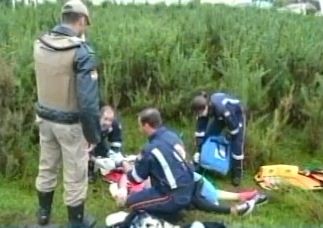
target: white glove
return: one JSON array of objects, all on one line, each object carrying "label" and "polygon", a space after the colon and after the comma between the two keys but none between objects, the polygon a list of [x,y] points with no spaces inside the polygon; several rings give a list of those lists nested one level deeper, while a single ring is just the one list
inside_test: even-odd
[{"label": "white glove", "polygon": [[200,154],[201,153],[197,152],[193,155],[193,161],[196,163],[200,163]]},{"label": "white glove", "polygon": [[135,155],[128,155],[127,158],[126,156],[124,160],[128,162],[134,162],[137,158],[137,156]]},{"label": "white glove", "polygon": [[121,152],[116,152],[112,150],[109,150],[108,154],[109,158],[113,160],[115,162],[116,166],[120,165],[125,158],[124,157]]},{"label": "white glove", "polygon": [[101,171],[102,175],[104,175],[108,173],[112,170],[116,168],[115,162],[112,159],[108,158],[96,158],[95,161],[95,169],[98,169],[98,167]]}]

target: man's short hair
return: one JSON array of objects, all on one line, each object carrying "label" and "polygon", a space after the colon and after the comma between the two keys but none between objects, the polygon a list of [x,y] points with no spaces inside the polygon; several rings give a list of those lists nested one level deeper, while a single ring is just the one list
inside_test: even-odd
[{"label": "man's short hair", "polygon": [[77,13],[73,12],[69,12],[67,13],[63,13],[62,16],[62,22],[68,24],[73,24],[80,20],[81,17],[85,17],[84,15]]},{"label": "man's short hair", "polygon": [[203,95],[198,95],[194,97],[192,101],[191,106],[192,111],[196,112],[203,111],[208,104],[208,98]]},{"label": "man's short hair", "polygon": [[156,129],[162,125],[162,120],[161,115],[158,109],[156,108],[146,108],[140,112],[138,116],[140,121],[142,125],[147,124],[151,127]]},{"label": "man's short hair", "polygon": [[112,106],[108,105],[104,105],[103,107],[102,105],[100,112],[102,116],[105,112],[113,112],[111,113],[115,114],[115,111]]}]

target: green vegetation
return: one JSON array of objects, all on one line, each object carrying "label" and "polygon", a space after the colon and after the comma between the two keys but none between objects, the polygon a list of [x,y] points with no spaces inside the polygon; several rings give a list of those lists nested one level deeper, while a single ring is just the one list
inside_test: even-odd
[{"label": "green vegetation", "polygon": [[[145,138],[138,136],[134,113],[144,106],[155,105],[161,109],[170,126],[183,133],[189,149],[193,151],[192,139],[193,119],[189,110],[189,102],[194,93],[202,89],[209,91],[221,90],[228,91],[240,97],[248,108],[248,129],[246,155],[246,164],[249,180],[245,186],[250,185],[252,176],[260,165],[282,163],[304,166],[323,166],[322,152],[323,148],[323,41],[322,18],[283,14],[253,9],[238,9],[215,6],[203,6],[191,4],[185,7],[174,6],[167,8],[161,5],[153,6],[117,6],[109,5],[92,9],[93,23],[88,35],[98,55],[102,95],[104,99],[119,108],[125,118],[126,152],[137,152]],[[36,99],[35,79],[33,69],[32,50],[33,40],[43,32],[55,25],[59,18],[59,6],[44,5],[37,8],[17,8],[14,12],[11,8],[1,7],[0,23],[0,170],[2,178],[0,182],[0,223],[11,223],[15,221],[33,222],[34,210],[33,182],[37,172],[38,138],[34,120],[33,104]],[[188,221],[194,217],[213,219],[219,218],[234,224],[262,224],[275,227],[284,224],[293,227],[309,224],[317,225],[323,222],[322,205],[323,199],[321,193],[305,193],[300,190],[281,194],[273,193],[272,203],[260,209],[250,218],[244,219],[192,212],[194,216],[187,215]],[[102,220],[110,208],[115,209],[107,193],[106,186],[101,183],[94,186],[99,189],[90,200],[89,206]],[[65,211],[61,201],[56,201],[55,215],[59,222],[65,219]],[[226,186],[226,181],[221,181],[221,187]],[[57,194],[57,200],[61,200],[61,195]],[[106,202],[103,208],[101,198]]]}]

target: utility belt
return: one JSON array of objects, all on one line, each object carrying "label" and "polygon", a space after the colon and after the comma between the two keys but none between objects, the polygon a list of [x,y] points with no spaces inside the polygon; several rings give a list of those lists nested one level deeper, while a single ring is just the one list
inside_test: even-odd
[{"label": "utility belt", "polygon": [[80,122],[79,113],[77,112],[67,112],[55,110],[41,105],[38,103],[36,103],[35,106],[36,112],[38,116],[42,118],[56,123],[69,124],[73,124],[78,123]]}]

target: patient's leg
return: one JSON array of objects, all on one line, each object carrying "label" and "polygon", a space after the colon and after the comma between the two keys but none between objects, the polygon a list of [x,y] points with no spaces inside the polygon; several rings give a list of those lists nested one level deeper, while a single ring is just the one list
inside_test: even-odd
[{"label": "patient's leg", "polygon": [[239,200],[243,201],[248,200],[252,198],[258,193],[257,190],[249,191],[240,192],[238,193],[225,191],[217,189],[218,198],[221,200]]}]

